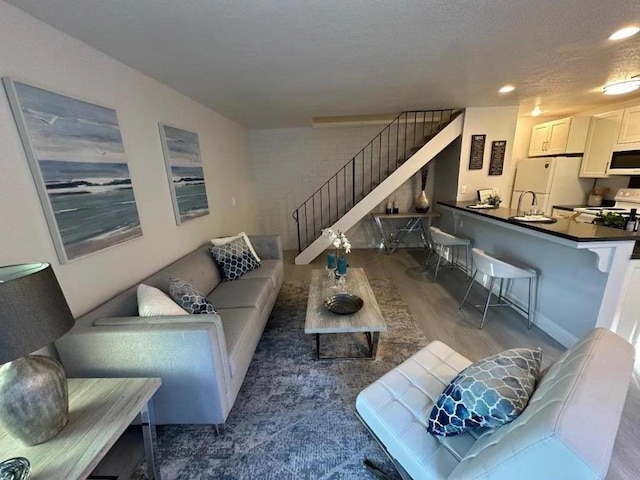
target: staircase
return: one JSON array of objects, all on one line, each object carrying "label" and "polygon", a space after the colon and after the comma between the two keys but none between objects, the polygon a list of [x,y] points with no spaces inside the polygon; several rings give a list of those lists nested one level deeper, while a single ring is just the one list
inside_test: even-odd
[{"label": "staircase", "polygon": [[297,224],[298,245],[299,253],[295,260],[295,264],[307,264],[329,246],[329,239],[321,234],[324,227],[346,232],[417,172],[462,133],[463,119],[462,110],[409,111],[401,113],[345,165],[296,209],[292,215]]}]

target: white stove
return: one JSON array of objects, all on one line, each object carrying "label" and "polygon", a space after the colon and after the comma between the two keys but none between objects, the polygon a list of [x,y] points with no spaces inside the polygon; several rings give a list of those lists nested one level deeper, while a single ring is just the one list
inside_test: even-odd
[{"label": "white stove", "polygon": [[624,216],[628,216],[632,208],[640,209],[640,188],[623,188],[618,190],[614,198],[615,202],[614,206],[594,207],[585,207],[575,208],[574,211],[581,214],[575,218],[576,222],[591,223],[596,219],[598,215],[610,213],[615,213]]}]

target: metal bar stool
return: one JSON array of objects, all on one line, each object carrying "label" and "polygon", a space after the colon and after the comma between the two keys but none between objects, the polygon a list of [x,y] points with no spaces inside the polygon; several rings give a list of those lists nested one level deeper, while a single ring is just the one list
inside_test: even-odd
[{"label": "metal bar stool", "polygon": [[[461,303],[458,309],[462,308],[467,298],[478,272],[491,277],[486,301],[484,305],[483,315],[480,329],[483,328],[488,308],[495,306],[512,306],[527,314],[528,324],[529,330],[532,325],[532,319],[534,311],[534,297],[537,292],[537,285],[538,275],[535,269],[527,267],[518,267],[499,259],[493,257],[487,254],[483,250],[476,248],[472,248],[472,256],[476,269]],[[503,283],[504,279],[511,280],[525,278],[529,280],[528,310],[526,310],[504,297],[503,296]],[[491,295],[496,278],[500,280],[500,288],[497,304],[490,304]],[[481,308],[483,305],[472,305],[477,308]]]},{"label": "metal bar stool", "polygon": [[[438,256],[434,278],[437,279],[439,268],[446,248],[451,248],[451,267],[457,267],[464,271],[468,277],[471,271],[471,266],[470,262],[471,254],[471,241],[468,239],[457,237],[443,231],[436,227],[431,226],[429,229],[429,236],[433,247],[426,261],[425,270],[430,266],[430,259],[434,253]],[[463,269],[458,262],[458,247],[465,247],[466,263]]]}]

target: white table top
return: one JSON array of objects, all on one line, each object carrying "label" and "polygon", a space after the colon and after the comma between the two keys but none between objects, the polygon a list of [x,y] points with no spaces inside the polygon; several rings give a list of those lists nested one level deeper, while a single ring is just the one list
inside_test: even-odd
[{"label": "white table top", "polygon": [[309,334],[320,333],[376,332],[386,331],[387,327],[370,285],[362,268],[349,268],[345,288],[346,292],[359,296],[365,302],[361,310],[351,315],[338,315],[326,310],[323,304],[324,299],[342,291],[331,288],[327,271],[316,269],[312,271],[305,323],[305,333]]},{"label": "white table top", "polygon": [[65,480],[84,479],[90,474],[161,385],[160,378],[99,378],[97,379],[69,379],[69,421],[63,430],[50,440],[35,446],[24,446],[0,428],[0,450],[3,460],[19,456],[27,458],[31,465],[30,480]]}]

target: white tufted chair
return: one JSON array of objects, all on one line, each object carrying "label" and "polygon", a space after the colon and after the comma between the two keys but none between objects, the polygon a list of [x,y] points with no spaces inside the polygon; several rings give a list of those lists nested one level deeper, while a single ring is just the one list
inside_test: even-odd
[{"label": "white tufted chair", "polygon": [[480,431],[442,439],[429,434],[426,429],[429,414],[440,394],[451,380],[471,362],[441,342],[433,342],[361,392],[356,401],[356,410],[361,419],[385,449],[404,479],[425,480],[461,479],[466,480],[585,480],[605,478],[632,374],[635,354],[633,346],[607,329],[597,328],[581,339],[552,365],[539,383],[525,410],[514,421],[492,431]]}]

